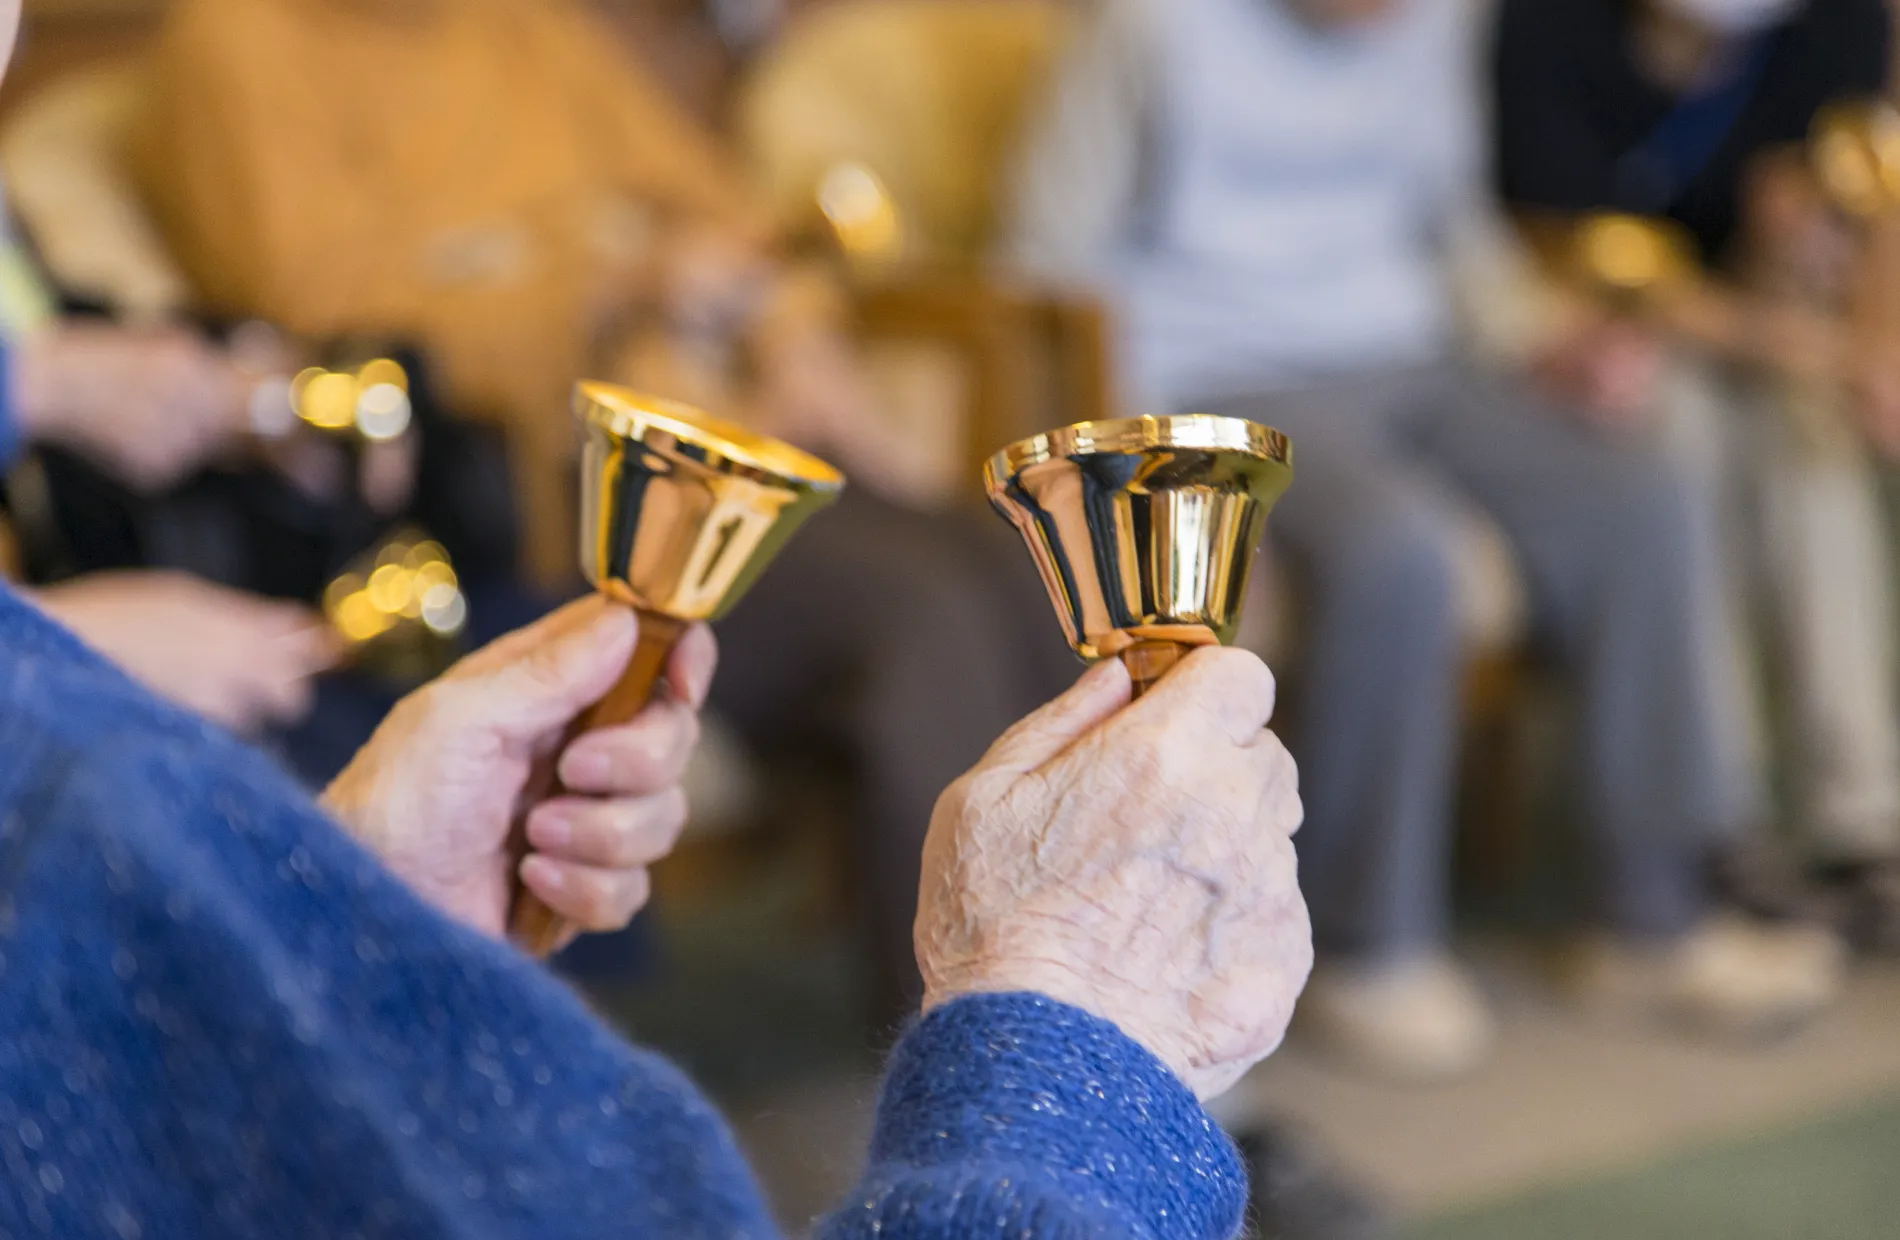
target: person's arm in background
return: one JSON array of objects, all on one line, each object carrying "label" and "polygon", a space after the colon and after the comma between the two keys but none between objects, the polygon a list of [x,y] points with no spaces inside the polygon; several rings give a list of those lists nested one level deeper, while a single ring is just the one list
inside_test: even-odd
[{"label": "person's arm in background", "polygon": [[[1767,366],[1795,379],[1845,385],[1861,398],[1862,411],[1878,423],[1878,373],[1888,365],[1878,344],[1880,312],[1873,308],[1890,295],[1882,290],[1900,282],[1900,255],[1879,239],[1889,225],[1877,221],[1868,231],[1855,287],[1846,290],[1845,306],[1818,308],[1775,290],[1754,287],[1747,279],[1747,254],[1722,256],[1731,270],[1712,274],[1660,308],[1659,323],[1675,335],[1740,363]],[[1827,21],[1808,34],[1815,48],[1805,59],[1811,78],[1789,84],[1789,90],[1805,92],[1799,101],[1814,112],[1830,102],[1867,100],[1887,94],[1890,82],[1893,16],[1884,0],[1841,0],[1814,10]],[[1809,133],[1806,126],[1792,126],[1769,137],[1783,145],[1762,151],[1741,192],[1754,195],[1777,157],[1807,165]],[[1749,216],[1751,204],[1744,200],[1740,214]]]},{"label": "person's arm in background", "polygon": [[[1615,157],[1596,136],[1563,58],[1566,43],[1536,0],[1502,0],[1491,67],[1497,102],[1494,130],[1500,186],[1527,234],[1560,262],[1573,224],[1587,212],[1618,208]],[[1640,322],[1594,301],[1590,291],[1574,286],[1560,290],[1565,300],[1584,307],[1596,326],[1575,335],[1556,370],[1586,377],[1617,352],[1632,353],[1639,334],[1660,335],[1745,364],[1768,364],[1788,374],[1811,378],[1838,379],[1849,355],[1852,332],[1839,320],[1753,293],[1726,276],[1712,272],[1648,306]],[[1813,108],[1830,100],[1881,94],[1887,78],[1891,18],[1879,0],[1829,5],[1830,24],[1813,36],[1826,44],[1827,81],[1796,84],[1812,93]],[[1808,136],[1798,126],[1777,137],[1787,143],[1802,143]]]},{"label": "person's arm in background", "polygon": [[1444,261],[1447,285],[1467,347],[1482,361],[1509,367],[1529,366],[1562,330],[1564,310],[1548,284],[1539,278],[1531,255],[1509,224],[1489,183],[1486,135],[1493,131],[1481,67],[1490,3],[1443,5],[1437,11],[1440,23],[1426,31],[1434,46],[1425,61],[1435,71],[1415,113],[1429,128],[1420,146],[1432,174],[1430,230]]},{"label": "person's arm in background", "polygon": [[169,487],[229,446],[248,427],[250,383],[226,354],[195,333],[181,328],[129,328],[105,322],[53,321],[8,343],[5,402],[20,439],[64,447],[82,454],[136,490],[155,491]]},{"label": "person's arm in background", "polygon": [[1508,196],[1520,170],[1538,184],[1533,193],[1562,202],[1588,202],[1594,185],[1607,183],[1612,165],[1580,117],[1565,108],[1562,93],[1551,87],[1556,68],[1540,59],[1549,37],[1540,27],[1550,16],[1534,4],[1502,0],[1463,7],[1465,23],[1445,59],[1460,66],[1446,110],[1460,119],[1447,130],[1459,137],[1447,159],[1440,234],[1445,244],[1453,297],[1470,344],[1481,359],[1527,372],[1562,407],[1609,429],[1626,425],[1649,408],[1661,361],[1655,342],[1643,332],[1618,321],[1543,270],[1529,234],[1514,226],[1498,196],[1500,183]]}]

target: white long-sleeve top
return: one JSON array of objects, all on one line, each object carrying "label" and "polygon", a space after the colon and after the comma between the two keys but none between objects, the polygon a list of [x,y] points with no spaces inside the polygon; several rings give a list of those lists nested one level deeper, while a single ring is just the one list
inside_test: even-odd
[{"label": "white long-sleeve top", "polygon": [[1303,23],[1282,0],[1099,0],[1070,49],[1022,152],[1009,228],[1009,257],[1032,275],[1087,287],[1106,297],[1118,318],[1127,389],[1146,408],[1171,408],[1198,399],[1311,382],[1333,374],[1427,359],[1451,348],[1463,309],[1482,308],[1481,335],[1492,352],[1514,352],[1526,328],[1525,289],[1483,187],[1484,160],[1471,0],[1408,0],[1391,20],[1363,30],[1325,31]]}]

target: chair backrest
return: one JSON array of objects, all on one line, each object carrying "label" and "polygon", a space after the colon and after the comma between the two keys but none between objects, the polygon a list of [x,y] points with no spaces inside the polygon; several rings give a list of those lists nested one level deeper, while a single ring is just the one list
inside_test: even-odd
[{"label": "chair backrest", "polygon": [[98,302],[132,319],[163,318],[184,308],[192,299],[189,283],[172,256],[127,166],[126,147],[133,124],[150,91],[141,61],[131,60],[74,72],[33,93],[9,119],[0,138],[0,158],[11,203],[55,280],[67,291]]},{"label": "chair backrest", "polygon": [[1073,24],[1067,6],[1050,0],[846,0],[815,9],[791,29],[748,79],[737,102],[740,143],[781,226],[796,232],[814,223],[816,193],[828,170],[847,163],[864,164],[884,182],[902,221],[906,256],[953,260],[979,257],[988,247],[995,228],[998,189],[1027,104],[1041,87]]}]

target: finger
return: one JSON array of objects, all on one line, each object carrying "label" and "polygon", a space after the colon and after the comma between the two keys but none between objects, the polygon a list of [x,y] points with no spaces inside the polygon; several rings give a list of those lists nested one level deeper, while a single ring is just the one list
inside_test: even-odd
[{"label": "finger", "polygon": [[1253,744],[1270,721],[1275,707],[1276,687],[1273,675],[1262,660],[1251,652],[1235,648],[1209,647],[1193,652],[1138,703],[1129,714],[1128,726],[1144,726],[1143,717],[1158,712],[1194,711],[1211,720],[1229,740],[1242,745]]},{"label": "finger", "polygon": [[296,627],[288,628],[271,643],[270,655],[302,675],[312,675],[332,669],[340,662],[346,651],[342,638],[330,626],[315,621],[314,616],[304,613],[299,615]]},{"label": "finger", "polygon": [[704,708],[716,671],[719,653],[716,639],[708,625],[698,624],[689,629],[676,648],[669,662],[667,679],[677,697],[696,712]]},{"label": "finger", "polygon": [[1290,837],[1296,835],[1305,821],[1297,763],[1278,735],[1271,731],[1262,731],[1262,740],[1246,751],[1249,760],[1254,764],[1259,796],[1258,824]]},{"label": "finger", "polygon": [[688,818],[688,802],[682,789],[674,788],[656,796],[602,801],[564,798],[541,805],[530,814],[527,826],[528,840],[535,850],[548,859],[610,869],[631,869],[652,864],[669,854],[677,842]]},{"label": "finger", "polygon": [[981,764],[984,768],[1033,770],[1053,760],[1083,735],[1099,726],[1129,705],[1133,687],[1128,672],[1119,659],[1107,659],[1090,668],[1071,689],[1010,729],[991,749]]},{"label": "finger", "polygon": [[638,624],[631,609],[597,597],[579,601],[477,653],[449,674],[442,687],[454,695],[464,718],[519,740],[532,740],[565,724],[608,693],[633,654]]},{"label": "finger", "polygon": [[469,678],[491,675],[507,666],[521,661],[532,651],[547,646],[595,621],[605,611],[619,608],[599,594],[590,594],[560,608],[529,625],[504,635],[459,661],[448,675]]},{"label": "finger", "polygon": [[554,860],[537,854],[524,859],[520,871],[523,883],[553,911],[587,931],[605,933],[623,929],[645,905],[651,893],[651,878],[644,869],[610,870]]},{"label": "finger", "polygon": [[298,670],[291,674],[263,679],[253,687],[254,709],[262,721],[283,725],[299,722],[308,715],[314,701],[314,686],[309,678]]},{"label": "finger", "polygon": [[621,796],[643,796],[662,792],[680,782],[700,735],[699,716],[683,704],[660,699],[650,704],[632,723],[583,735],[567,748],[559,763],[559,777],[570,791],[587,794]]}]

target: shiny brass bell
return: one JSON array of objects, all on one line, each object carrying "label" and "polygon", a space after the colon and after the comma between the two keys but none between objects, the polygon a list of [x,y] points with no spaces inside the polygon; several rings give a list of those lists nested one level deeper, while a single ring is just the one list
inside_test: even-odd
[{"label": "shiny brass bell", "polygon": [[1269,513],[1293,481],[1292,446],[1284,434],[1260,424],[1229,417],[1182,415],[1083,423],[1026,439],[997,453],[985,466],[985,483],[993,504],[1022,534],[1046,584],[1066,637],[1084,660],[1120,657],[1129,667],[1139,695],[1196,646],[1232,643],[1238,629],[1251,565],[1264,536]]},{"label": "shiny brass bell", "polygon": [[322,601],[323,616],[353,664],[393,680],[410,682],[424,680],[446,669],[458,653],[458,639],[466,626],[469,607],[446,549],[417,530],[400,530],[333,580],[326,589]]},{"label": "shiny brass bell", "polygon": [[[575,408],[587,433],[581,473],[581,568],[595,589],[638,610],[638,646],[621,681],[578,725],[581,733],[632,720],[650,700],[675,646],[692,623],[720,619],[740,600],[798,528],[841,495],[846,479],[835,467],[788,444],[714,418],[695,408],[603,383],[579,384]],[[567,930],[559,918],[524,890],[517,897],[513,930],[518,944],[544,956],[557,947]]]},{"label": "shiny brass bell", "polygon": [[377,357],[362,364],[343,369],[307,368],[290,380],[287,396],[290,409],[299,423],[327,434],[355,437],[369,443],[387,443],[400,437],[412,425],[413,413],[408,372],[398,361]]},{"label": "shiny brass bell", "polygon": [[1570,274],[1596,295],[1634,310],[1661,296],[1680,290],[1694,280],[1698,267],[1694,244],[1683,227],[1669,219],[1617,213],[1598,213],[1585,216],[1574,226],[1568,259]]},{"label": "shiny brass bell", "polygon": [[1837,103],[1819,111],[1811,127],[1808,151],[1813,173],[1833,203],[1852,217],[1869,219],[1900,205],[1900,111],[1887,101],[1875,99]]}]

